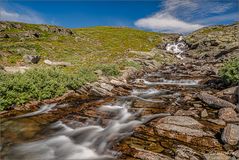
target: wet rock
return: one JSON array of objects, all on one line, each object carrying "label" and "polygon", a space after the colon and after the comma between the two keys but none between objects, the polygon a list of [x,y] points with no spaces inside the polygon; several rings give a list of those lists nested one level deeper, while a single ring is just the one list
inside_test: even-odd
[{"label": "wet rock", "polygon": [[228,101],[234,104],[238,103],[239,95],[239,87],[237,86],[233,87],[231,87],[224,90],[220,91],[216,93],[216,97],[217,95],[218,97]]},{"label": "wet rock", "polygon": [[138,158],[142,160],[173,160],[173,159],[169,157],[162,154],[156,153],[146,150],[140,149],[136,149],[136,153],[134,155],[135,158]]},{"label": "wet rock", "polygon": [[44,63],[48,65],[55,66],[72,66],[72,64],[68,62],[56,62],[48,60],[44,60]]},{"label": "wet rock", "polygon": [[209,154],[204,154],[205,159],[208,160],[230,160],[230,157],[223,153],[207,153]]},{"label": "wet rock", "polygon": [[168,138],[173,139],[187,143],[188,143],[200,146],[212,148],[219,148],[221,147],[219,143],[216,139],[213,138],[213,134],[206,132],[202,130],[203,125],[201,124],[197,121],[190,117],[182,116],[170,116],[163,118],[156,123],[155,127],[158,135],[163,137],[167,137]]},{"label": "wet rock", "polygon": [[205,102],[206,103],[210,106],[214,108],[222,108],[226,107],[235,109],[236,107],[237,106],[229,102],[214,96],[207,93],[203,91],[198,95],[198,98]]},{"label": "wet rock", "polygon": [[191,148],[181,145],[179,145],[178,147],[177,145],[175,160],[198,160],[202,159],[202,155]]},{"label": "wet rock", "polygon": [[219,119],[221,119],[227,122],[239,122],[239,117],[237,117],[237,113],[233,110],[235,109],[229,108],[222,108],[221,110],[220,108],[218,115],[219,115]]},{"label": "wet rock", "polygon": [[239,139],[239,126],[234,124],[228,124],[224,129],[222,136],[222,138],[223,142],[231,145],[236,145],[238,143]]},{"label": "wet rock", "polygon": [[225,121],[224,121],[220,119],[207,119],[207,121],[218,125],[225,126],[226,125]]},{"label": "wet rock", "polygon": [[187,116],[200,117],[198,115],[198,111],[196,110],[179,110],[173,115],[178,116]]},{"label": "wet rock", "polygon": [[201,117],[203,118],[208,117],[208,114],[206,109],[204,109],[201,113]]},{"label": "wet rock", "polygon": [[23,58],[26,63],[30,63],[37,64],[40,60],[40,56],[36,55],[24,55]]}]

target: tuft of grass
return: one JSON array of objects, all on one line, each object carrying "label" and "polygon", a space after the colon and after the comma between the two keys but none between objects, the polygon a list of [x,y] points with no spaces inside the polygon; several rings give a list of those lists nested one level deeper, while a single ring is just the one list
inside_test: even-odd
[{"label": "tuft of grass", "polygon": [[125,61],[121,62],[121,65],[124,67],[133,67],[137,69],[141,69],[142,65],[141,67],[141,64],[138,63],[133,61]]},{"label": "tuft of grass", "polygon": [[96,68],[101,70],[105,76],[116,76],[120,75],[120,71],[119,67],[115,64],[106,64],[108,65],[104,64],[102,65],[100,65],[97,67]]},{"label": "tuft of grass", "polygon": [[225,63],[224,64],[222,68],[220,69],[219,74],[225,81],[226,83],[231,84],[239,84],[239,58],[234,58],[236,59],[232,59]]},{"label": "tuft of grass", "polygon": [[95,81],[97,77],[93,72],[86,69],[82,69],[77,72],[73,74],[67,74],[56,68],[52,69],[34,69],[30,70],[23,74],[18,73],[16,74],[7,74],[0,71],[0,110],[6,109],[11,105],[20,105],[32,100],[41,100],[55,97],[63,95],[67,90],[72,89],[76,89],[83,85],[87,82]]}]

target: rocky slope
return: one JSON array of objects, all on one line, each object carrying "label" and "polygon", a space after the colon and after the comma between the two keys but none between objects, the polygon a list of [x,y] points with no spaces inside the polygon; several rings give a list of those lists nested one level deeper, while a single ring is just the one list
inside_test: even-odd
[{"label": "rocky slope", "polygon": [[[160,65],[154,60],[155,56],[163,57],[167,55],[164,44],[160,44],[157,49],[147,52],[133,52],[143,56],[139,58],[131,58],[132,61],[140,63],[143,67],[140,72],[132,68],[125,69],[121,77],[105,77],[98,69],[99,81],[86,85],[75,92],[69,94],[62,98],[29,105],[2,114],[1,129],[2,140],[1,147],[1,156],[5,159],[27,159],[31,158],[54,159],[64,158],[93,159],[121,159],[134,160],[138,159],[149,160],[163,159],[168,160],[174,159],[181,160],[199,160],[203,159],[212,160],[222,160],[239,159],[239,145],[239,90],[238,86],[226,86],[218,75],[218,68],[226,59],[238,56],[238,41],[236,37],[238,32],[238,24],[203,29],[186,36],[185,40],[189,47],[183,54],[185,58],[173,63]],[[171,35],[164,38],[165,42],[175,41],[179,35]],[[221,31],[225,34],[225,40],[223,38]]]}]

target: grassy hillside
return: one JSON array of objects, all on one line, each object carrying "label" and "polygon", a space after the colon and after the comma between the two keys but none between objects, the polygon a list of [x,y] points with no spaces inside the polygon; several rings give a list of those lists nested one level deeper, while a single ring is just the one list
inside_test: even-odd
[{"label": "grassy hillside", "polygon": [[[128,28],[104,27],[95,27],[89,28],[73,29],[74,34],[70,35],[58,34],[43,30],[44,25],[20,24],[20,25],[25,27],[17,28],[12,28],[4,30],[1,34],[10,34],[10,38],[0,38],[0,44],[1,56],[0,63],[3,65],[8,65],[23,64],[22,57],[25,54],[36,54],[42,56],[42,59],[48,59],[56,61],[66,61],[71,62],[75,66],[74,68],[85,66],[89,67],[98,63],[114,63],[129,57],[133,57],[137,55],[128,54],[128,50],[148,51],[161,41],[160,36],[158,33],[137,30]],[[39,34],[39,37],[24,37],[20,34],[25,32],[30,32]]]},{"label": "grassy hillside", "polygon": [[[106,76],[115,76],[119,74],[119,70],[127,66],[137,66],[137,64],[128,63],[127,59],[140,56],[129,52],[130,50],[141,51],[149,51],[161,41],[162,34],[121,27],[97,27],[74,29],[71,30],[60,27],[45,25],[41,25],[7,22],[0,22],[0,66],[22,66],[27,65],[34,69],[22,74],[16,74],[12,75],[1,72],[0,93],[0,110],[12,105],[19,104],[23,104],[31,100],[51,98],[61,95],[69,89],[76,89],[87,82],[97,80],[94,70],[101,69]],[[50,67],[42,62],[46,59],[53,61],[65,61],[73,64],[69,67]],[[40,55],[42,60],[37,64],[26,64],[23,60],[23,56],[27,54],[32,55]]]}]

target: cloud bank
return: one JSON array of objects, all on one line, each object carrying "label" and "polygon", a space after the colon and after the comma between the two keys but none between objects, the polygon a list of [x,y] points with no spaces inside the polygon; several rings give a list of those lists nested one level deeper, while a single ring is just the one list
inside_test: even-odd
[{"label": "cloud bank", "polygon": [[8,6],[1,3],[0,4],[0,21],[14,21],[19,22],[32,23],[39,24],[46,23],[44,19],[37,13],[36,12],[31,10],[28,8],[18,5],[11,5],[11,7]]},{"label": "cloud bank", "polygon": [[162,3],[160,11],[153,14],[153,15],[139,19],[134,23],[136,27],[150,30],[163,32],[186,33],[191,32],[208,25],[211,25],[212,22],[224,21],[228,19],[232,20],[237,19],[232,13],[228,14],[227,11],[230,10],[236,1],[235,2],[225,1],[213,1],[199,0],[201,1],[195,0],[167,0]]}]

